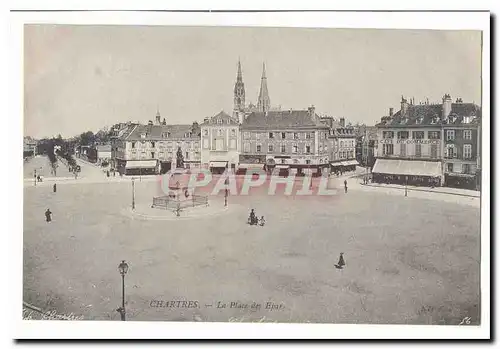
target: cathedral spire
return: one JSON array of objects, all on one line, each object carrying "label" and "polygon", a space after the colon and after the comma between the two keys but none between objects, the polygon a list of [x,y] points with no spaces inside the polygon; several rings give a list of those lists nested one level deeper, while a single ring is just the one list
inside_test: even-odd
[{"label": "cathedral spire", "polygon": [[267,84],[266,72],[265,63],[263,63],[263,70],[262,74],[261,83],[257,106],[259,111],[264,112],[265,112],[269,111],[270,107],[270,100],[268,91]]},{"label": "cathedral spire", "polygon": [[237,78],[235,83],[234,92],[234,106],[233,108],[234,112],[242,111],[245,107],[245,89],[242,75],[241,64],[240,59],[238,59],[238,63]]}]

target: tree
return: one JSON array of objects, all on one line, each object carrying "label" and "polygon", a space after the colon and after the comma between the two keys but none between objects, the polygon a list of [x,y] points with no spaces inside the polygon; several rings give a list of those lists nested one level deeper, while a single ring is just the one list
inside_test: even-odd
[{"label": "tree", "polygon": [[184,160],[182,152],[181,147],[178,147],[178,149],[176,155],[177,160],[176,161],[176,167],[179,168],[184,168]]},{"label": "tree", "polygon": [[93,144],[95,140],[95,136],[92,131],[88,131],[83,133],[79,136],[80,145],[93,145]]}]

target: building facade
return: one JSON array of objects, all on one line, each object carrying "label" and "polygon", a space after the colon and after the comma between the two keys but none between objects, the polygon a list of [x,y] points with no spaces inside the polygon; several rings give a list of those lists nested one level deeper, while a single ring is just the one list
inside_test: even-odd
[{"label": "building facade", "polygon": [[135,124],[131,125],[112,140],[112,165],[122,174],[128,175],[147,174],[160,174],[165,173],[171,169],[176,167],[176,153],[180,147],[183,156],[185,168],[193,168],[200,167],[201,162],[200,143],[200,139],[201,131],[200,127],[196,122],[190,125],[167,125],[166,122],[160,122],[159,113],[157,113],[156,123],[150,122],[146,125]]},{"label": "building facade", "polygon": [[305,110],[274,111],[260,112],[253,112],[245,116],[241,128],[241,149],[239,173],[256,167],[272,171],[276,169],[283,175],[294,173],[298,175],[309,173],[319,175],[324,169],[328,170],[329,164],[329,127],[321,122],[313,106]]},{"label": "building facade", "polygon": [[[462,103],[460,99],[453,104],[449,95],[445,95],[441,104],[422,103],[415,105],[412,99],[409,103],[403,96],[401,102],[401,109],[393,115],[393,109],[389,108],[389,115],[381,118],[381,122],[377,125],[379,146],[376,153],[377,158],[373,171],[373,181],[395,182],[401,184],[406,183],[416,185],[446,185],[448,176],[467,170],[469,172],[475,172],[474,162],[477,155],[477,146],[472,145],[477,139],[477,132],[472,131],[469,124],[476,125],[476,119],[480,113],[479,107],[469,103]],[[457,139],[456,134],[461,134]]]},{"label": "building facade", "polygon": [[237,119],[230,116],[223,111],[210,118],[206,118],[201,125],[201,159],[202,167],[210,170],[215,173],[223,173],[226,168],[235,170],[239,163],[240,139],[239,124]]}]

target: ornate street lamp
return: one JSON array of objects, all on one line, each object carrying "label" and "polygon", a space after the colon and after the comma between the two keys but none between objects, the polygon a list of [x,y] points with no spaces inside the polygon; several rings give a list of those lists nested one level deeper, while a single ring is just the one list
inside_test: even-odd
[{"label": "ornate street lamp", "polygon": [[124,279],[125,275],[127,272],[129,267],[125,260],[122,260],[118,267],[120,273],[122,277],[122,304],[121,308],[116,309],[120,313],[122,322],[123,321],[125,321],[125,284]]}]

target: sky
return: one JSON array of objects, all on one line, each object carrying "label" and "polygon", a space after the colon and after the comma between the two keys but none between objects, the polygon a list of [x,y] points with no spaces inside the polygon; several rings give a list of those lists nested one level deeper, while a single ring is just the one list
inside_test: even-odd
[{"label": "sky", "polygon": [[465,102],[481,103],[481,32],[475,31],[278,28],[132,26],[58,25],[25,25],[24,62],[24,134],[37,138],[56,136],[71,137],[89,130],[94,132],[119,122],[154,120],[157,108],[169,124],[201,122],[223,110],[231,114],[238,59],[241,60],[247,102],[256,103],[262,74],[262,62],[266,63],[267,83],[272,106],[288,109],[305,109],[314,104],[317,113],[337,117],[345,117],[348,122],[373,125],[388,113],[389,107],[399,110],[401,95],[420,101],[440,102],[446,92],[454,99],[460,97]]}]

